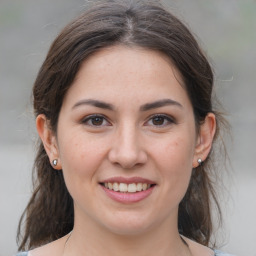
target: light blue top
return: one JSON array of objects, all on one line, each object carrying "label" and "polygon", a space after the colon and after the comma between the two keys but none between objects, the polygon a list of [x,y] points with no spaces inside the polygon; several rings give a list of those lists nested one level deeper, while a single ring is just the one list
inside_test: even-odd
[{"label": "light blue top", "polygon": [[[219,251],[220,250],[214,250],[215,256],[235,256],[233,255]],[[28,252],[21,252],[17,254],[15,255],[17,256],[28,256]]]},{"label": "light blue top", "polygon": [[215,256],[236,256],[234,255],[233,255],[219,251],[220,250],[214,250]]}]

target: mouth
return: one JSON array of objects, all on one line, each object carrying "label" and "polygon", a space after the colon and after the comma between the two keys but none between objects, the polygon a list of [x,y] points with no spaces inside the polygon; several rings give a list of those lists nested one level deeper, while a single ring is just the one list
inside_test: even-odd
[{"label": "mouth", "polygon": [[139,202],[145,199],[151,195],[155,189],[155,188],[157,184],[151,180],[140,177],[129,177],[131,178],[123,177],[113,177],[102,181],[100,181],[99,185],[100,185],[107,196],[113,200],[123,204],[131,204]]},{"label": "mouth", "polygon": [[134,183],[110,182],[103,182],[105,183],[100,183],[100,185],[109,190],[122,193],[136,193],[148,190],[157,184],[146,183],[138,182],[139,183]]}]

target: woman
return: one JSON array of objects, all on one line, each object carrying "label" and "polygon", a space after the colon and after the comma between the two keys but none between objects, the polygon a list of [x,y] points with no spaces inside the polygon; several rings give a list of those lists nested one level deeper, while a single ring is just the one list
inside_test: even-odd
[{"label": "woman", "polygon": [[20,255],[38,256],[45,255],[65,256],[72,255],[178,255],[182,256],[197,255],[227,255],[209,248],[212,230],[211,205],[214,201],[219,210],[212,180],[213,143],[217,141],[221,117],[212,107],[213,73],[207,60],[191,33],[178,19],[168,12],[157,1],[98,1],[80,17],[67,26],[54,41],[36,79],[33,91],[37,130],[41,140],[35,162],[36,178],[32,197],[23,215],[18,232],[18,238],[21,234],[21,223],[25,219],[25,228],[19,249],[31,251]]}]

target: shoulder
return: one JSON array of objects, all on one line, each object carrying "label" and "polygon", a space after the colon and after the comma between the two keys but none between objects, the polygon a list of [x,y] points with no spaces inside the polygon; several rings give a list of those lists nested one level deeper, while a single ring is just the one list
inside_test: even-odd
[{"label": "shoulder", "polygon": [[20,252],[15,255],[16,256],[28,256],[28,252]]},{"label": "shoulder", "polygon": [[190,249],[192,253],[192,255],[194,255],[201,256],[199,255],[206,256],[234,256],[236,255],[229,254],[216,249],[214,250],[200,244],[187,238],[183,236],[184,240],[186,241],[189,246]]},{"label": "shoulder", "polygon": [[190,251],[192,255],[203,256],[217,256],[219,255],[215,255],[214,251],[211,249],[190,239],[186,237],[182,236],[183,238],[186,242],[189,247]]},{"label": "shoulder", "polygon": [[31,250],[32,251],[20,253],[14,256],[41,256],[50,255],[54,255],[59,256],[57,255],[62,255],[62,251],[66,240],[68,235],[47,244]]},{"label": "shoulder", "polygon": [[217,250],[214,250],[215,256],[236,256],[228,253],[227,253]]}]

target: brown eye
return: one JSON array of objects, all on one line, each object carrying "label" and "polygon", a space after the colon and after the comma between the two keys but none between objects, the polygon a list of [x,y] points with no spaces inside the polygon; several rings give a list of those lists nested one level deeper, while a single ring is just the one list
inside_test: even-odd
[{"label": "brown eye", "polygon": [[97,126],[98,126],[102,125],[104,120],[103,117],[95,117],[91,118],[91,124]]},{"label": "brown eye", "polygon": [[107,126],[111,125],[104,116],[98,115],[91,115],[82,120],[82,122],[85,126],[86,125],[94,127],[98,127]]},{"label": "brown eye", "polygon": [[174,119],[168,115],[162,114],[156,114],[158,115],[154,115],[144,124],[147,126],[151,126],[159,128],[168,126],[169,125],[173,125],[171,124],[175,123]]},{"label": "brown eye", "polygon": [[153,118],[152,119],[152,123],[155,125],[163,125],[165,121],[165,118],[162,116],[157,116]]}]

